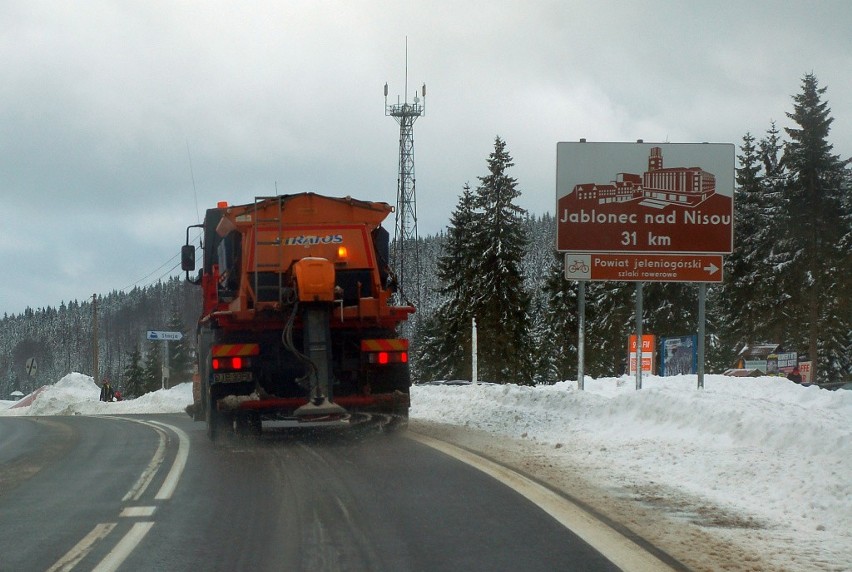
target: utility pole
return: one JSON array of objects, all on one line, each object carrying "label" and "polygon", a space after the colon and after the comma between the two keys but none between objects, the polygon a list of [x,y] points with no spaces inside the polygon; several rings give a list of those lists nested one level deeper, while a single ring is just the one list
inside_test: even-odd
[{"label": "utility pole", "polygon": [[93,376],[95,383],[99,383],[99,367],[98,356],[99,352],[98,345],[98,331],[97,308],[97,295],[93,294],[92,300],[93,314]]}]

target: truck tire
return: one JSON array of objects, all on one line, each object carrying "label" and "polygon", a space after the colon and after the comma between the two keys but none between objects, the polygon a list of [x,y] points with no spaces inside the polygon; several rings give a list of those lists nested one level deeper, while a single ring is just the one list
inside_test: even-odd
[{"label": "truck tire", "polygon": [[229,416],[219,411],[216,404],[218,397],[216,390],[211,387],[206,392],[206,410],[207,432],[208,438],[212,441],[216,441],[220,436],[223,431],[229,429]]}]

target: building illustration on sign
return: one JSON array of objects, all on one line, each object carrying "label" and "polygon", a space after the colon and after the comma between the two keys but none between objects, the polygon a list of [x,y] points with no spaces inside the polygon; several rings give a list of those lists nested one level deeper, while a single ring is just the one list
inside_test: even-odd
[{"label": "building illustration on sign", "polygon": [[734,146],[727,144],[677,144],[581,143],[559,143],[557,149],[557,250],[562,252],[609,253],[663,253],[726,254],[733,250],[733,210]]},{"label": "building illustration on sign", "polygon": [[716,180],[714,175],[698,167],[686,167],[664,168],[661,147],[652,147],[648,160],[648,169],[642,175],[630,173],[618,173],[615,180],[608,184],[594,183],[582,183],[574,186],[573,191],[577,200],[583,202],[587,201],[602,205],[612,203],[620,203],[640,199],[642,206],[657,208],[662,208],[671,204],[694,207],[699,205],[715,193]]}]

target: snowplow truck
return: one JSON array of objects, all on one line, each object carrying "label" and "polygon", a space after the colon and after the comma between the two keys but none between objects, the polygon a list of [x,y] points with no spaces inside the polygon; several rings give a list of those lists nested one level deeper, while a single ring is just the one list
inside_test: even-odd
[{"label": "snowplow truck", "polygon": [[[203,301],[197,329],[198,373],[190,415],[206,422],[208,435],[213,440],[225,430],[259,434],[264,420],[313,421],[375,419],[393,427],[405,426],[408,416],[410,379],[408,359],[408,340],[398,337],[399,326],[416,310],[410,305],[391,304],[395,281],[389,267],[389,234],[380,224],[394,209],[388,204],[306,193],[256,198],[254,203],[234,206],[223,203],[206,211],[204,224],[188,226],[181,258],[188,282],[200,285]],[[189,242],[192,228],[201,228],[203,261],[196,277],[196,247]]]}]

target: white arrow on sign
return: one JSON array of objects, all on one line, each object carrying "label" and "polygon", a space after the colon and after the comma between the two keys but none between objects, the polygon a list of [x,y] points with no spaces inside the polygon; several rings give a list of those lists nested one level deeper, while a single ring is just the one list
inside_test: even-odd
[{"label": "white arrow on sign", "polygon": [[709,266],[705,266],[704,269],[706,271],[711,275],[717,272],[720,269],[715,264],[711,263],[710,264]]},{"label": "white arrow on sign", "polygon": [[183,335],[181,332],[161,331],[147,331],[147,340],[168,341],[177,341],[182,339]]}]

